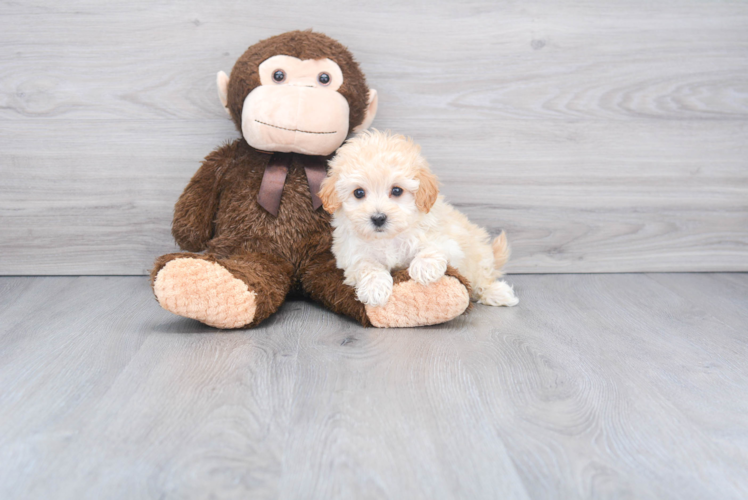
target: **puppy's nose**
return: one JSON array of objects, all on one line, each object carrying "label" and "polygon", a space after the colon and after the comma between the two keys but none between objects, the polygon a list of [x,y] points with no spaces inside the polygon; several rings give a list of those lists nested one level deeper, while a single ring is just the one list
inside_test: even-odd
[{"label": "puppy's nose", "polygon": [[378,213],[372,216],[371,215],[371,220],[374,226],[379,227],[383,226],[385,223],[387,219],[387,215],[380,213]]}]

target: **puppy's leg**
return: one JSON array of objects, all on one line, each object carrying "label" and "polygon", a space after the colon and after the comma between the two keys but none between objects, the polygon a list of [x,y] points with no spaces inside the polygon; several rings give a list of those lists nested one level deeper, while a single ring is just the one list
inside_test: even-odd
[{"label": "puppy's leg", "polygon": [[[481,289],[479,302],[493,306],[515,306],[519,301],[510,285],[503,281],[492,280],[487,286]],[[504,230],[500,235],[494,239],[491,245],[491,249],[494,259],[494,269],[492,275],[498,278],[503,275],[502,269],[510,257],[511,252]]]},{"label": "puppy's leg", "polygon": [[440,252],[432,249],[424,249],[418,253],[409,265],[408,272],[412,279],[421,284],[426,285],[434,282],[444,275],[447,268],[447,256]]},{"label": "puppy's leg", "polygon": [[389,271],[381,264],[377,262],[368,260],[362,260],[355,265],[354,268],[346,272],[346,274],[354,277],[357,297],[363,304],[376,307],[385,305],[389,299],[392,293],[393,283],[393,278]]},{"label": "puppy's leg", "polygon": [[480,291],[478,299],[478,302],[491,306],[514,306],[518,304],[519,300],[515,295],[512,287],[504,281],[495,281]]},{"label": "puppy's leg", "polygon": [[519,302],[515,295],[511,286],[503,281],[496,281],[502,274],[502,268],[509,258],[510,252],[505,233],[503,232],[489,244],[489,238],[485,230],[464,219],[461,225],[468,230],[457,239],[464,254],[464,259],[458,266],[472,286],[471,299],[480,303],[493,306],[514,306]]}]

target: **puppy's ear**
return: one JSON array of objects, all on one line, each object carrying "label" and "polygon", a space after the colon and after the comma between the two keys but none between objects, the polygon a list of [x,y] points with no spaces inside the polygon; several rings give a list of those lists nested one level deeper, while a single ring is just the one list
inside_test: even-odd
[{"label": "puppy's ear", "polygon": [[415,194],[415,200],[417,208],[426,213],[428,213],[435,203],[439,193],[438,180],[436,176],[426,169],[422,169],[417,177],[419,180],[419,186],[418,190]]},{"label": "puppy's ear", "polygon": [[322,182],[318,195],[322,202],[324,210],[331,214],[332,214],[340,208],[341,204],[335,185],[338,179],[338,175],[334,173],[327,176]]}]

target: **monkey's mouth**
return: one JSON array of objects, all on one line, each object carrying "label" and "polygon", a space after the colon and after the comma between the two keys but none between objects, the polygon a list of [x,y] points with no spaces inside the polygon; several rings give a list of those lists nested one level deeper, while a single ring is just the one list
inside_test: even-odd
[{"label": "monkey's mouth", "polygon": [[255,119],[254,121],[260,124],[279,129],[288,131],[304,133],[309,134],[317,134],[321,135],[336,134],[336,131],[328,132],[324,132],[308,131],[296,129],[292,129],[271,124]]}]

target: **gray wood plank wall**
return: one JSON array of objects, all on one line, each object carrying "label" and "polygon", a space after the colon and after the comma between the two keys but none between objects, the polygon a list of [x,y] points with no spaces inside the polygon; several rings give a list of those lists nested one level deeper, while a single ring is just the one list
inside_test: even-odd
[{"label": "gray wood plank wall", "polygon": [[38,0],[0,4],[0,274],[144,274],[156,256],[174,249],[169,230],[174,202],[203,157],[223,141],[237,136],[215,95],[215,72],[229,69],[246,47],[258,40],[291,29],[315,28],[351,47],[381,99],[376,127],[406,133],[418,140],[442,180],[445,196],[492,233],[507,228],[515,251],[509,272],[748,271],[748,4],[744,2],[545,1],[531,2],[311,2],[111,2]]}]

